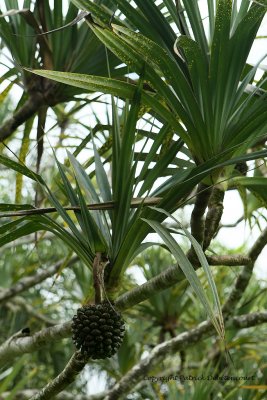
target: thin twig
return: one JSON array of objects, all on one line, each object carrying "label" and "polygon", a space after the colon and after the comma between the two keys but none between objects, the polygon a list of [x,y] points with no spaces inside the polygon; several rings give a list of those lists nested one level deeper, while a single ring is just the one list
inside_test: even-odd
[{"label": "thin twig", "polygon": [[238,224],[244,220],[244,216],[241,216],[241,217],[237,219],[234,223],[224,224],[219,224],[219,229],[224,228],[233,228],[237,226]]},{"label": "thin twig", "polygon": [[[28,210],[23,210],[12,212],[0,213],[0,218],[7,217],[24,216],[37,215],[51,213],[58,211],[55,207],[48,207],[46,208],[35,208]],[[133,208],[137,208],[141,205],[155,205],[160,204],[161,198],[155,197],[149,198],[136,198],[132,200],[130,207]],[[110,210],[115,208],[117,204],[113,201],[108,202],[88,204],[87,207],[90,210]],[[79,211],[82,209],[78,206],[68,206],[63,208],[67,211]]]}]

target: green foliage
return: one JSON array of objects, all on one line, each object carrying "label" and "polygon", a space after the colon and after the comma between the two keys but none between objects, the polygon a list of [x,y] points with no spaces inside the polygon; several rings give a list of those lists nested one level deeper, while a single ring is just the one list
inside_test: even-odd
[{"label": "green foliage", "polygon": [[[106,267],[102,284],[103,297],[114,299],[138,290],[139,281],[130,272],[132,267],[140,273],[148,286],[176,262],[184,273],[185,279],[163,291],[159,283],[158,292],[140,304],[124,311],[127,333],[118,353],[110,360],[90,361],[89,372],[105,372],[108,387],[112,387],[159,344],[195,327],[208,315],[220,338],[213,336],[198,343],[189,343],[178,354],[169,354],[148,373],[159,380],[144,380],[125,398],[194,399],[221,398],[264,399],[260,386],[266,384],[266,347],[264,325],[246,329],[224,328],[221,306],[227,299],[245,268],[250,272],[250,265],[230,268],[225,266],[209,267],[200,243],[175,219],[175,229],[168,218],[179,210],[187,223],[187,204],[198,205],[197,186],[203,182],[211,188],[221,182],[224,189],[239,190],[244,204],[244,217],[262,226],[266,220],[266,107],[266,72],[260,60],[252,67],[247,60],[266,12],[266,1],[206,0],[208,18],[203,18],[202,2],[191,0],[176,3],[170,0],[100,1],[72,0],[65,10],[63,1],[24,1],[21,11],[17,1],[9,0],[1,10],[0,26],[1,45],[9,55],[7,70],[0,79],[4,86],[0,94],[1,108],[0,119],[8,118],[0,128],[0,139],[8,141],[8,147],[1,145],[0,264],[1,279],[0,298],[8,288],[15,288],[44,272],[60,260],[62,264],[52,276],[1,302],[1,320],[0,335],[3,342],[27,326],[31,333],[70,319],[81,304],[93,302],[95,278],[92,267],[99,252]],[[41,388],[62,371],[75,349],[68,338],[62,342],[51,342],[47,347],[4,365],[0,375],[0,393],[8,392],[6,399],[16,398],[22,388]],[[266,310],[266,283],[253,274],[239,302],[231,312],[235,316]],[[208,375],[256,375],[258,384],[247,389],[244,382],[161,380],[162,375],[199,376],[204,373]],[[86,393],[86,374],[69,387],[74,399],[79,393]],[[212,240],[208,254],[229,255],[230,251]],[[23,92],[15,107],[8,99],[18,83]],[[253,176],[239,168],[247,162],[256,170]],[[195,261],[185,249],[185,238],[196,255]],[[233,365],[227,363],[225,350],[231,354]],[[67,263],[74,254],[78,254],[78,261]],[[212,203],[204,207],[212,214]],[[43,148],[47,140],[52,150]],[[23,123],[23,130],[12,133]],[[226,350],[218,339],[225,339]],[[79,15],[78,7],[88,12]],[[33,119],[38,114],[37,126]],[[47,129],[44,124],[53,121]],[[13,107],[14,115],[8,115]],[[159,245],[159,236],[164,243]]]}]

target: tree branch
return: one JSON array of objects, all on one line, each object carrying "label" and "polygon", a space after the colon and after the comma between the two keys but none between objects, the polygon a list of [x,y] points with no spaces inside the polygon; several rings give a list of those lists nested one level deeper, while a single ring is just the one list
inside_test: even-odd
[{"label": "tree branch", "polygon": [[[89,395],[75,394],[75,395],[70,393],[66,391],[63,391],[56,395],[55,400],[101,400],[105,396],[106,392],[88,396]],[[14,396],[12,393],[12,399],[15,400],[28,400],[38,393],[40,391],[37,389],[25,389],[27,390],[18,391]],[[5,392],[0,394],[0,400],[4,400],[9,397],[11,393],[9,392]]]},{"label": "tree branch", "polygon": [[62,372],[53,380],[46,385],[43,389],[33,396],[32,395],[31,400],[50,400],[64,389],[71,383],[75,380],[76,376],[82,371],[87,362],[80,352],[76,351],[72,356],[68,363]]},{"label": "tree branch", "polygon": [[35,351],[47,345],[52,341],[60,340],[60,339],[69,337],[71,330],[71,321],[51,327],[43,329],[36,333],[30,336],[26,336],[22,331],[14,335],[3,343],[0,347],[0,366],[5,364],[6,362],[10,362],[13,358],[26,353],[30,353]]},{"label": "tree branch", "polygon": [[[16,336],[8,339],[5,343],[0,346],[0,365],[3,365],[7,361],[9,361],[18,356],[25,353],[31,353],[46,345],[51,341],[59,340],[63,338],[68,338],[71,334],[71,321],[65,323],[56,325],[50,328],[45,328],[30,336],[24,337],[20,337]],[[115,302],[115,305],[121,312],[143,301],[162,290],[163,290],[185,279],[184,275],[178,266],[173,266],[166,269],[166,270],[142,285],[119,297]],[[217,256],[216,261],[221,265],[219,261],[219,256]]]},{"label": "tree branch", "polygon": [[204,251],[209,247],[210,243],[218,229],[219,225],[223,212],[223,203],[225,192],[218,186],[213,187],[211,196],[209,200],[207,216],[206,215],[205,223],[204,240],[203,247]]},{"label": "tree branch", "polygon": [[21,125],[35,114],[38,110],[44,103],[44,99],[42,93],[35,92],[34,96],[30,96],[20,109],[9,119],[5,122],[4,122],[0,128],[0,143],[6,139]]},{"label": "tree branch", "polygon": [[[141,360],[139,364],[137,364],[129,371],[123,377],[108,393],[104,400],[118,400],[121,398],[125,398],[126,394],[130,392],[140,380],[144,379],[147,374],[153,367],[157,365],[165,358],[168,353],[172,354],[188,347],[190,347],[197,342],[211,335],[215,331],[210,321],[204,321],[195,328],[189,331],[180,334],[174,338],[169,340],[154,347],[148,356]],[[247,328],[267,322],[267,310],[266,312],[250,314],[232,318],[232,319],[228,321],[226,326],[229,328]]]},{"label": "tree branch", "polygon": [[212,188],[204,184],[200,183],[197,191],[195,203],[191,216],[191,220],[190,222],[191,228],[191,232],[194,237],[199,243],[201,245],[203,245],[204,237],[204,230],[205,226],[204,217],[205,211],[208,205],[208,204],[212,190]]},{"label": "tree branch", "polygon": [[210,266],[220,266],[218,265],[225,266],[243,266],[247,265],[251,262],[251,258],[248,256],[240,254],[234,254],[232,255],[220,255],[218,256],[214,255],[210,256],[206,256],[206,258]]},{"label": "tree branch", "polygon": [[[63,261],[61,260],[55,264],[56,265],[51,266],[46,269],[39,272],[32,276],[23,278],[17,283],[13,286],[8,289],[0,289],[0,304],[7,301],[11,298],[24,291],[32,287],[57,273],[62,265]],[[80,259],[76,256],[68,261],[66,265],[68,267],[72,265]]]},{"label": "tree branch", "polygon": [[244,220],[244,216],[241,216],[241,217],[237,219],[234,223],[226,224],[219,224],[219,229],[224,228],[233,228],[237,226],[238,224]]},{"label": "tree branch", "polygon": [[[180,269],[179,265],[169,267],[155,277],[150,279],[150,280],[130,291],[125,293],[118,298],[115,303],[117,308],[122,311],[133,306],[162,291],[184,280],[185,280],[185,276],[181,269]],[[224,255],[222,256],[207,256],[207,260],[210,265],[218,265],[235,266],[246,265],[251,261],[250,257],[245,256],[241,255]],[[195,269],[200,268],[200,265],[195,265]]]},{"label": "tree branch", "polygon": [[[237,301],[241,298],[246,287],[247,286],[252,273],[254,263],[267,242],[267,228],[266,228],[252,247],[247,256],[244,256],[240,254],[233,255],[213,256],[207,256],[208,265],[214,265],[237,266],[244,265],[244,268],[240,274],[233,291],[223,309],[225,313],[228,308],[231,310],[233,306],[233,301]],[[144,301],[155,294],[172,286],[180,282],[185,279],[185,277],[178,264],[174,266],[170,267],[153,278],[132,290],[120,296],[115,303],[117,308],[122,311]],[[197,270],[201,265],[196,264],[195,256],[191,257],[191,261]]]}]

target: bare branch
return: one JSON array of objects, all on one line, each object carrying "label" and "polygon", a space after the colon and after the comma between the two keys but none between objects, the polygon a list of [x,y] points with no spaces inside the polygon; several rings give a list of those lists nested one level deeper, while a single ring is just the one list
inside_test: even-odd
[{"label": "bare branch", "polygon": [[[147,357],[141,360],[139,364],[135,365],[105,396],[104,400],[117,400],[123,397],[144,378],[148,371],[161,361],[169,353],[173,353],[189,347],[214,333],[213,327],[210,321],[204,321],[195,328],[189,331],[183,333],[167,341],[160,344],[153,349]],[[75,352],[64,369],[55,379],[50,382],[38,393],[31,397],[31,400],[48,400],[52,398],[74,381],[78,373],[82,371],[87,362],[80,352]],[[227,328],[247,328],[267,322],[267,311],[264,312],[244,315],[233,318],[227,321]]]},{"label": "bare branch", "polygon": [[169,267],[164,271],[157,275],[156,277],[152,278],[147,282],[135,288],[130,291],[125,293],[119,297],[115,303],[116,307],[121,311],[131,307],[143,301],[157,293],[172,286],[185,279],[185,277],[182,271],[178,265]]},{"label": "bare branch", "polygon": [[[0,365],[9,360],[24,353],[28,353],[33,352],[52,341],[59,340],[70,336],[70,328],[71,322],[66,322],[55,326],[51,328],[47,328],[40,331],[31,336],[21,338],[15,337],[17,338],[8,339],[0,348]],[[178,266],[173,266],[168,268],[157,276],[135,289],[122,295],[116,300],[115,304],[118,309],[122,311],[135,305],[145,300],[154,294],[171,286],[185,279],[184,275]],[[222,264],[218,257],[216,257],[216,262],[220,265]],[[242,257],[241,255],[239,260],[238,257],[236,261],[241,261]],[[226,262],[230,261],[228,258]]]},{"label": "bare branch", "polygon": [[[140,361],[140,363],[135,365],[108,393],[104,400],[118,400],[125,397],[137,384],[140,381],[145,377],[150,370],[164,359],[168,353],[174,354],[173,353],[191,346],[214,333],[214,329],[212,325],[208,320],[199,324],[196,328],[178,335],[174,338],[160,344],[152,349],[152,350],[148,356]],[[227,328],[241,328],[239,329],[250,327],[267,322],[267,310],[266,312],[250,314],[232,318],[232,319],[227,322]]]},{"label": "bare branch", "polygon": [[[56,264],[38,272],[32,276],[23,278],[17,283],[13,286],[8,289],[0,289],[0,304],[7,301],[11,298],[24,291],[32,287],[57,273],[62,265],[64,261],[60,260]],[[71,266],[80,259],[76,256],[69,260],[66,266]]]},{"label": "bare branch", "polygon": [[210,256],[206,256],[209,265],[214,266],[220,266],[218,265],[225,266],[238,266],[247,265],[251,262],[251,258],[248,256],[240,254],[234,254],[232,255],[217,255],[219,256],[214,255]]}]

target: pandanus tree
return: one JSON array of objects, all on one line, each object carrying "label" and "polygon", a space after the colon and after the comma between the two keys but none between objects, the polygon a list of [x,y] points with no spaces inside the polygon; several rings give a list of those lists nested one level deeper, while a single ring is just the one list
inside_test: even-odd
[{"label": "pandanus tree", "polygon": [[[79,263],[73,270],[82,292],[79,300],[84,304],[71,324],[77,349],[62,372],[31,398],[42,399],[57,396],[88,362],[105,371],[117,382],[98,398],[110,399],[125,398],[142,379],[162,361],[173,371],[175,359],[164,361],[171,352],[179,354],[180,370],[184,369],[186,348],[212,335],[219,338],[214,355],[210,340],[206,365],[219,373],[232,366],[227,348],[238,340],[238,329],[266,322],[267,316],[263,306],[255,312],[240,316],[240,309],[250,302],[252,312],[254,303],[243,296],[251,281],[255,262],[267,241],[266,228],[246,255],[212,255],[215,237],[220,227],[225,191],[237,187],[244,201],[246,213],[254,198],[254,210],[266,203],[264,170],[259,168],[258,176],[247,176],[247,161],[264,162],[266,151],[264,147],[267,124],[266,72],[257,77],[263,58],[253,66],[246,62],[266,12],[267,2],[219,0],[173,2],[168,0],[157,3],[151,0],[130,2],[123,0],[112,2],[73,0],[65,17],[62,11],[63,2],[55,2],[52,10],[46,1],[24,2],[24,10],[8,2],[6,12],[0,22],[2,39],[12,54],[17,69],[11,69],[2,79],[16,75],[24,80],[25,90],[19,111],[2,126],[2,139],[8,137],[15,128],[38,112],[37,144],[43,136],[44,108],[75,99],[74,95],[95,93],[89,99],[99,98],[99,92],[110,95],[111,120],[104,128],[99,114],[100,130],[88,125],[88,135],[62,164],[53,152],[57,170],[57,191],[53,190],[40,171],[40,144],[37,159],[37,173],[25,165],[25,160],[11,158],[4,154],[0,156],[1,164],[33,181],[42,191],[44,204],[1,204],[1,217],[6,219],[0,228],[0,244],[5,247],[16,240],[39,231],[49,232],[64,243],[70,252],[64,262],[31,277],[32,286],[55,273],[62,275],[65,269]],[[50,339],[70,336],[71,328],[69,322],[32,334],[21,348],[11,339],[2,345],[3,362],[24,352],[31,352]],[[144,318],[144,331],[151,328],[149,319],[153,318],[153,328],[159,334],[160,344],[154,343],[154,337],[147,335],[154,349],[142,359],[143,344],[137,347],[131,336],[141,339],[136,332],[138,318]],[[242,266],[235,281],[230,283],[224,272],[212,274],[209,265]],[[139,287],[126,277],[128,269],[133,263],[144,269],[145,283]],[[0,298],[4,302],[31,286],[26,277],[20,285],[4,290]],[[189,203],[194,204],[190,221],[190,231],[179,222],[176,214]],[[215,391],[225,393],[224,388],[204,385],[194,388],[194,395],[215,397]],[[129,329],[115,359],[108,359],[121,341],[124,330],[119,311],[129,320]],[[155,398],[152,389],[139,384],[135,393],[138,398]],[[161,267],[157,261],[167,249],[174,258],[163,257],[163,263],[177,263],[172,267]],[[9,40],[16,33],[22,41],[29,36],[33,38],[24,49],[16,40]],[[222,276],[230,287],[226,298],[218,282]],[[91,148],[81,162],[76,159],[89,142]],[[185,238],[190,249],[186,252],[176,234]],[[154,232],[162,239],[160,243],[150,240],[148,235]],[[150,248],[156,245],[163,248],[156,256]],[[168,384],[169,398],[178,398]],[[209,318],[203,322],[200,306]],[[144,264],[147,256],[151,265],[148,271]],[[208,14],[207,20],[202,17],[204,5]],[[91,358],[102,359],[95,365]]]}]

